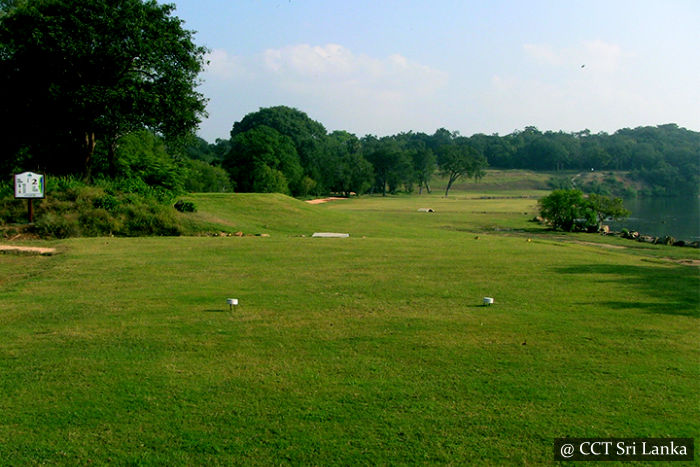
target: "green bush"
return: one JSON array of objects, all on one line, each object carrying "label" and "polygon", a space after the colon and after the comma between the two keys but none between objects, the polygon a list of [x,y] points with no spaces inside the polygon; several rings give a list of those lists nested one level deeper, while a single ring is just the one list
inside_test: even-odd
[{"label": "green bush", "polygon": [[117,197],[109,194],[105,194],[102,196],[96,197],[93,201],[93,205],[95,208],[99,208],[103,209],[107,211],[115,211],[121,203],[120,202]]},{"label": "green bush", "polygon": [[178,236],[184,234],[184,229],[179,223],[172,210],[165,206],[150,204],[142,204],[138,205],[131,205],[126,209],[127,214],[123,229],[120,233],[125,236]]},{"label": "green bush", "polygon": [[562,176],[557,176],[555,177],[551,177],[547,182],[548,187],[554,190],[564,190],[573,189],[574,187],[573,183],[570,177]]},{"label": "green bush", "polygon": [[177,211],[185,213],[188,212],[196,212],[196,207],[194,203],[189,201],[179,200],[174,205],[174,207]]},{"label": "green bush", "polygon": [[580,190],[555,190],[549,195],[539,200],[540,214],[555,230],[572,231],[577,230],[595,232],[601,226],[604,219],[611,218],[618,220],[628,217],[629,213],[624,207],[620,198],[611,198],[597,194],[591,194],[586,198]]},{"label": "green bush", "polygon": [[48,238],[67,238],[72,236],[76,236],[79,232],[79,224],[75,213],[68,215],[59,214],[51,212],[41,216],[29,230],[41,237]]},{"label": "green bush", "polygon": [[95,181],[95,185],[103,188],[106,193],[111,195],[124,194],[131,194],[136,195],[140,198],[145,198],[152,199],[160,203],[170,203],[180,192],[167,189],[161,186],[152,186],[148,184],[143,180],[139,178],[121,178],[117,179],[99,179]]},{"label": "green bush", "polygon": [[4,198],[13,196],[14,194],[14,187],[12,182],[8,181],[4,182],[0,180],[0,199],[4,199]]},{"label": "green bush", "polygon": [[185,162],[186,168],[184,178],[184,189],[188,192],[232,192],[232,183],[227,172],[220,167],[213,166],[203,161],[197,160],[189,160]]},{"label": "green bush", "polygon": [[555,230],[570,231],[582,229],[581,220],[587,225],[595,222],[595,215],[588,207],[582,192],[578,190],[555,190],[549,195],[539,200],[540,210],[540,215],[550,223]]},{"label": "green bush", "polygon": [[27,221],[27,204],[26,200],[14,199],[14,192],[11,195],[0,200],[0,224],[19,223]]},{"label": "green bush", "polygon": [[123,225],[120,218],[116,217],[107,210],[100,208],[95,208],[81,212],[78,219],[80,234],[83,236],[97,236],[118,234],[122,231]]}]

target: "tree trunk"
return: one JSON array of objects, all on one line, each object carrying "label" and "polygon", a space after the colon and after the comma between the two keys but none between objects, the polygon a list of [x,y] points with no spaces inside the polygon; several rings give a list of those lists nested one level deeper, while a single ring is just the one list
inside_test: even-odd
[{"label": "tree trunk", "polygon": [[108,172],[109,176],[114,178],[117,174],[116,159],[116,150],[117,142],[116,144],[116,138],[108,142],[108,155],[107,153],[108,161]]},{"label": "tree trunk", "polygon": [[84,165],[84,177],[87,182],[91,181],[92,158],[94,154],[94,151],[96,143],[95,132],[85,132],[85,144],[84,148],[85,152]]},{"label": "tree trunk", "polygon": [[450,175],[446,189],[445,194],[445,198],[447,198],[449,190],[454,182],[459,176],[460,175],[454,176],[455,175]]}]

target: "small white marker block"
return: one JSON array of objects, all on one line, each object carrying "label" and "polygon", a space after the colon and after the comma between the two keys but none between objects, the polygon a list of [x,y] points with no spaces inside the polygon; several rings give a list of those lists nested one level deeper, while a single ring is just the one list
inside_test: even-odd
[{"label": "small white marker block", "polygon": [[312,234],[313,239],[314,238],[347,238],[351,235],[349,233],[345,233],[325,232],[316,232]]},{"label": "small white marker block", "polygon": [[238,305],[238,299],[233,298],[229,298],[225,301],[227,301],[227,304],[232,305],[230,306]]},{"label": "small white marker block", "polygon": [[484,306],[488,306],[493,304],[494,303],[494,299],[490,297],[485,297],[484,296],[483,301]]}]

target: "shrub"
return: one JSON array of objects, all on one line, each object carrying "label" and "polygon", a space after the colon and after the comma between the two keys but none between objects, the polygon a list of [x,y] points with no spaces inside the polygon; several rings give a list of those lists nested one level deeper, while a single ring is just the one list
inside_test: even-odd
[{"label": "shrub", "polygon": [[15,223],[26,222],[27,218],[27,206],[25,200],[18,199],[14,199],[14,192],[10,197],[0,200],[0,223]]},{"label": "shrub", "polygon": [[96,197],[93,201],[93,205],[95,208],[99,208],[103,209],[107,211],[115,211],[120,204],[120,201],[114,196],[109,194],[105,194],[102,196]]},{"label": "shrub", "polygon": [[189,201],[179,200],[174,205],[174,207],[177,211],[185,213],[188,212],[196,212],[196,207],[194,203]]},{"label": "shrub", "polygon": [[126,236],[178,236],[184,233],[185,229],[180,225],[173,212],[166,206],[150,204],[142,204],[138,205],[130,205],[127,209],[127,217],[122,230],[120,234]]},{"label": "shrub", "polygon": [[581,191],[577,190],[555,190],[549,195],[539,200],[541,216],[545,219],[550,222],[553,228],[558,230],[571,231],[582,227],[582,223],[578,221],[584,219],[586,224],[595,222],[595,218],[592,212],[587,209],[586,202]]},{"label": "shrub", "polygon": [[0,199],[5,199],[3,198],[14,196],[14,187],[12,182],[8,181],[0,181]]},{"label": "shrub", "polygon": [[602,195],[592,194],[586,199],[580,190],[556,190],[539,201],[541,216],[549,222],[554,229],[568,231],[580,230],[592,232],[596,232],[605,218],[612,218],[618,220],[628,216],[629,212],[624,207],[620,198],[610,198]]},{"label": "shrub", "polygon": [[69,215],[64,215],[51,212],[46,214],[38,219],[30,229],[31,232],[45,238],[66,238],[77,235],[79,231],[77,215],[73,213]]},{"label": "shrub", "polygon": [[552,189],[559,190],[573,189],[574,185],[570,177],[560,176],[555,177],[550,177],[546,185]]},{"label": "shrub", "polygon": [[228,192],[232,191],[232,184],[227,172],[220,167],[213,166],[203,161],[197,160],[190,160],[185,162],[187,169],[185,172],[184,185],[184,189],[189,192]]},{"label": "shrub", "polygon": [[[81,181],[71,177],[47,177],[50,187],[47,191],[47,198],[34,201],[34,215],[35,223],[26,230],[43,238],[64,238],[74,236],[101,236],[106,235],[129,236],[158,235],[178,235],[197,232],[197,227],[194,220],[188,220],[178,214],[171,204],[174,193],[162,188],[154,188],[137,179],[124,179],[120,180],[108,179],[97,180],[94,185],[88,185]],[[13,192],[0,199],[0,226],[6,235],[11,223],[26,223],[27,215],[26,201],[14,199]],[[196,208],[193,203],[182,201],[178,206],[185,212],[194,212]]]},{"label": "shrub", "polygon": [[177,196],[179,192],[170,190],[166,188],[158,186],[152,186],[148,184],[143,180],[139,178],[122,178],[118,179],[99,179],[95,181],[95,185],[103,188],[106,193],[111,195],[124,194],[129,194],[138,195],[139,198],[146,198],[155,200],[160,203],[169,203]]},{"label": "shrub", "polygon": [[106,210],[102,208],[96,208],[80,212],[78,220],[79,224],[80,235],[93,237],[95,236],[110,235],[120,232],[123,225],[120,218],[116,217]]}]

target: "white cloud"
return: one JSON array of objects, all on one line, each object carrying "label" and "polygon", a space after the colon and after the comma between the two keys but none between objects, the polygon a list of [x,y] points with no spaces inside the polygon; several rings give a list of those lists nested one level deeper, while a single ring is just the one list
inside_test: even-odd
[{"label": "white cloud", "polygon": [[267,49],[263,55],[265,64],[268,69],[276,73],[292,73],[298,77],[317,78],[323,75],[341,75],[351,72],[356,61],[350,51],[337,44],[329,44],[325,46],[312,46],[304,44],[285,47],[281,49]]},{"label": "white cloud", "polygon": [[591,40],[566,48],[557,48],[547,44],[524,44],[523,50],[527,72],[499,73],[492,76],[489,88],[480,99],[480,105],[487,109],[490,120],[503,122],[506,130],[532,125],[547,129],[563,129],[573,131],[596,126],[600,128],[620,128],[628,125],[637,118],[639,112],[650,107],[643,89],[638,84],[638,74],[633,71],[635,65],[631,54],[626,53],[620,46],[599,40]]},{"label": "white cloud", "polygon": [[418,118],[428,103],[449,82],[447,73],[414,61],[400,54],[395,54],[381,58],[355,53],[342,45],[332,44],[321,46],[300,44],[265,51],[263,60],[270,85],[284,92],[293,99],[299,99],[315,108],[320,118],[332,128],[366,128],[366,131],[382,134],[401,131],[410,128],[409,120]]},{"label": "white cloud", "polygon": [[217,97],[215,102],[211,101],[208,109],[211,120],[229,119],[228,128],[247,113],[269,105],[287,105],[296,106],[332,129],[360,128],[369,132],[384,134],[410,129],[411,125],[407,120],[416,120],[438,93],[446,87],[448,80],[447,73],[417,62],[401,54],[379,57],[356,53],[339,44],[314,45],[298,44],[275,49],[268,49],[257,55],[245,57],[234,56],[221,49],[213,50],[208,57],[210,63],[204,77],[203,93]]},{"label": "white cloud", "polygon": [[629,126],[675,122],[688,127],[698,120],[686,117],[687,102],[699,100],[693,74],[676,73],[672,78],[667,67],[659,67],[639,50],[632,54],[620,45],[596,39],[568,46],[545,44],[526,44],[514,49],[522,55],[508,61],[499,69],[451,63],[450,74],[415,60],[405,54],[374,56],[356,52],[340,44],[311,45],[299,44],[266,50],[254,55],[234,55],[222,49],[213,49],[201,92],[209,98],[209,119],[203,126],[202,136],[210,140],[228,135],[233,123],[261,107],[285,105],[299,108],[331,130],[343,129],[362,135],[369,133],[382,135],[411,130],[431,132],[441,126],[467,134],[498,131],[503,134],[532,125],[542,129],[609,131]]},{"label": "white cloud", "polygon": [[243,78],[252,78],[251,69],[242,57],[229,54],[225,49],[214,49],[206,55],[205,59],[208,63],[205,68],[204,79],[209,80],[224,81]]},{"label": "white cloud", "polygon": [[402,55],[395,54],[385,58],[377,58],[355,53],[338,44],[328,44],[324,46],[313,46],[306,44],[299,44],[277,49],[266,50],[263,55],[263,62],[266,70],[277,76],[276,84],[286,89],[292,89],[298,92],[326,93],[330,97],[340,97],[349,94],[359,97],[381,98],[385,96],[408,100],[418,96],[430,95],[446,84],[448,74],[410,60]]}]

